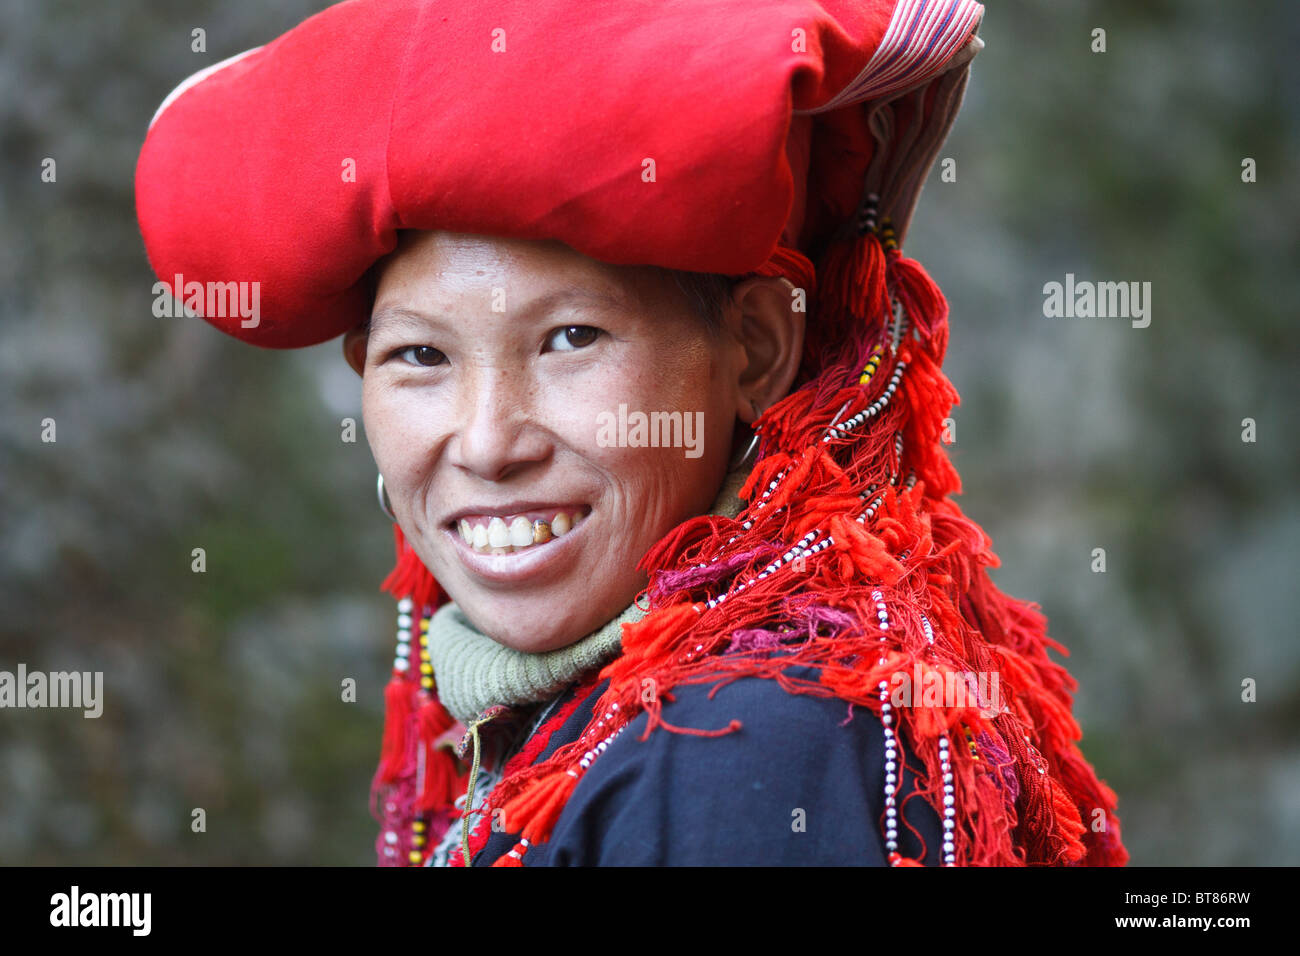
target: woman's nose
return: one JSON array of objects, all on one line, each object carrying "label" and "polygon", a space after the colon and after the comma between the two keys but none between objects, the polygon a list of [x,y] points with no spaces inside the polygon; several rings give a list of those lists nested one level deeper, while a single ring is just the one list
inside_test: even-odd
[{"label": "woman's nose", "polygon": [[517,370],[504,367],[478,367],[464,375],[459,383],[455,429],[450,446],[450,460],[453,465],[464,469],[485,480],[498,481],[549,456],[551,448],[536,420],[536,390]]}]

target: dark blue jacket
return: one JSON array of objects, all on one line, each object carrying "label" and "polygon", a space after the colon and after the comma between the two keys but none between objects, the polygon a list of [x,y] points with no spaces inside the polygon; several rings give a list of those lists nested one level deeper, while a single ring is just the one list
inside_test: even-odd
[{"label": "dark blue jacket", "polygon": [[[640,740],[649,718],[641,713],[590,766],[567,803],[548,842],[532,845],[524,857],[525,866],[706,865],[888,865],[884,841],[884,741],[882,724],[866,707],[850,707],[845,701],[789,693],[773,679],[746,676],[725,685],[709,700],[709,690],[718,683],[676,686],[662,708],[662,720],[679,727],[722,729],[735,717],[743,728],[715,738],[681,734],[657,727],[645,741]],[[906,754],[898,802],[902,816],[925,840],[925,852],[909,825],[899,826],[899,852],[934,866],[940,861],[942,827],[938,816],[920,795],[913,797],[916,755]],[[600,683],[553,734],[538,760],[579,736],[608,681]],[[488,866],[518,842],[515,834],[493,832],[472,865]],[[816,680],[817,670],[794,666],[786,672],[793,677]],[[571,687],[560,701],[571,700],[577,687]]]}]

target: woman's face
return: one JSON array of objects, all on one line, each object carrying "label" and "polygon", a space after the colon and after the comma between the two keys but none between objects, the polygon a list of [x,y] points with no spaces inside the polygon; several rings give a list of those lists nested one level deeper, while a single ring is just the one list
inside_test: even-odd
[{"label": "woman's face", "polygon": [[636,566],[645,551],[680,521],[709,509],[725,476],[737,419],[752,421],[751,396],[744,387],[747,350],[729,330],[713,336],[668,275],[640,267],[614,267],[591,259],[558,242],[507,240],[441,232],[406,233],[397,250],[382,264],[369,334],[353,333],[344,345],[350,361],[363,373],[363,413],[368,439],[399,523],[414,550],[472,623],[502,644],[526,652],[553,650],[576,641],[620,613],[647,582]]}]

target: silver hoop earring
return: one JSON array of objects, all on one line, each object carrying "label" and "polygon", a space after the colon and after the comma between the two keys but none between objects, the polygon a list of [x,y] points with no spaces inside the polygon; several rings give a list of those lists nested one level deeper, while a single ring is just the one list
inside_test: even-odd
[{"label": "silver hoop earring", "polygon": [[395,524],[397,520],[387,496],[382,473],[379,473],[377,480],[377,494],[379,505],[384,514]]},{"label": "silver hoop earring", "polygon": [[759,437],[757,433],[755,433],[746,451],[736,464],[736,469],[744,465],[754,451],[758,443]]},{"label": "silver hoop earring", "polygon": [[[732,467],[733,470],[742,467],[753,453],[758,443],[759,437],[758,433],[755,431],[749,445],[744,454]],[[750,403],[754,418],[760,417],[760,413],[756,402],[751,399]]]},{"label": "silver hoop earring", "polygon": [[736,463],[731,466],[727,471],[735,471],[742,466],[748,461],[750,456],[758,446],[758,432],[754,432],[754,437],[750,438],[749,447]]}]

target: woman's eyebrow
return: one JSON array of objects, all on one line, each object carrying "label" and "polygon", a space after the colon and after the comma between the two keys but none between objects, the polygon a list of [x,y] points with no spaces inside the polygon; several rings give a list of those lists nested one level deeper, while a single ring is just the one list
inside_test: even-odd
[{"label": "woman's eyebrow", "polygon": [[564,306],[572,305],[617,310],[627,310],[631,305],[628,297],[621,292],[604,286],[592,286],[588,287],[567,287],[555,290],[532,299],[521,308],[519,315],[522,319],[555,311]]},{"label": "woman's eyebrow", "polygon": [[[567,306],[583,306],[609,310],[627,310],[633,305],[625,294],[608,287],[593,286],[589,287],[568,287],[554,290],[531,299],[516,314],[519,318],[526,319],[556,311]],[[458,321],[458,317],[441,315],[395,305],[380,308],[370,316],[369,327],[371,332],[393,323],[413,328],[427,329],[429,324],[441,321]]]},{"label": "woman's eyebrow", "polygon": [[367,323],[367,330],[371,333],[391,325],[399,328],[409,328],[413,330],[426,330],[431,318],[418,311],[399,306],[387,306],[379,309],[372,313]]}]

